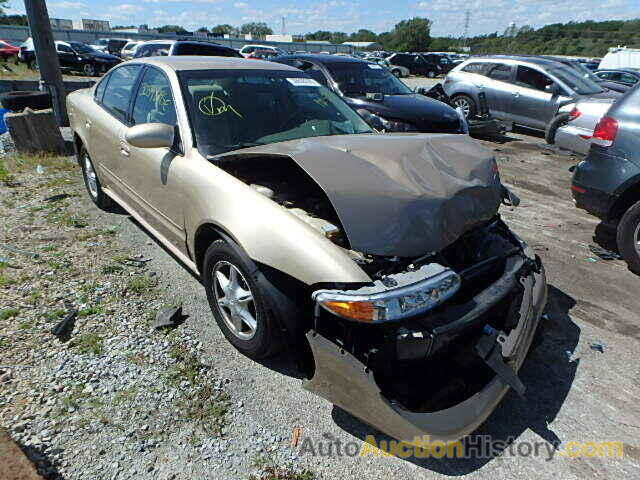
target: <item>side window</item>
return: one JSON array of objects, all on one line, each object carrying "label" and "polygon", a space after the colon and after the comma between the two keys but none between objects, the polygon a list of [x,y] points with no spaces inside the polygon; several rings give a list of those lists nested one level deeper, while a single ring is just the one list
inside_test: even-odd
[{"label": "side window", "polygon": [[243,53],[248,54],[252,53],[254,52],[256,48],[254,47],[248,47],[243,50]]},{"label": "side window", "polygon": [[546,86],[553,84],[553,80],[544,74],[531,68],[523,66],[518,66],[517,68],[516,83],[521,86],[537,90],[544,91]]},{"label": "side window", "polygon": [[484,75],[487,70],[491,65],[492,64],[484,63],[470,63],[461,69],[461,71],[469,73],[473,73],[477,74]]},{"label": "side window", "polygon": [[58,52],[67,53],[73,53],[73,50],[69,47],[65,45],[59,44],[57,46],[57,50]]},{"label": "side window", "polygon": [[211,45],[192,43],[178,43],[174,48],[174,55],[186,55],[209,56],[235,56],[233,51]]},{"label": "side window", "polygon": [[132,119],[134,124],[150,123],[162,123],[174,126],[177,125],[176,112],[169,82],[164,73],[154,67],[148,67],[145,72],[139,87],[132,114]]},{"label": "side window", "polygon": [[316,65],[309,62],[301,62],[296,67],[304,71],[309,76],[314,79],[322,85],[327,86],[328,84],[327,79],[322,71],[319,66]]},{"label": "side window", "polygon": [[631,84],[633,84],[637,83],[638,79],[633,75],[628,73],[621,73],[620,76],[620,81]]},{"label": "side window", "polygon": [[611,72],[597,72],[595,75],[602,79],[608,80],[612,78],[612,76]]},{"label": "side window", "polygon": [[127,114],[133,88],[141,67],[140,65],[128,65],[116,69],[111,72],[108,84],[105,89],[102,101],[103,106],[108,110],[119,120],[124,123],[127,123]]},{"label": "side window", "polygon": [[511,79],[511,66],[504,64],[496,64],[488,71],[487,76],[495,80],[509,82]]},{"label": "side window", "polygon": [[96,87],[94,93],[94,97],[97,102],[100,103],[102,102],[102,98],[108,82],[109,80],[110,75],[105,75],[100,81]]}]

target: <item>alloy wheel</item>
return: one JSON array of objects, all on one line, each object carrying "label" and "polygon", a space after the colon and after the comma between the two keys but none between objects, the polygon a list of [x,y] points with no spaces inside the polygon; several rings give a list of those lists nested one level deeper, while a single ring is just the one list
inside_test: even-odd
[{"label": "alloy wheel", "polygon": [[88,76],[95,76],[95,68],[93,65],[93,64],[88,63],[83,66],[83,72]]},{"label": "alloy wheel", "polygon": [[464,98],[460,97],[453,100],[454,105],[461,108],[466,118],[467,116],[468,118],[470,111],[470,105],[468,101]]},{"label": "alloy wheel", "polygon": [[258,323],[253,293],[249,284],[244,277],[242,273],[236,266],[229,262],[221,260],[215,264],[212,271],[213,291],[219,312],[231,332],[237,337],[243,340],[250,340],[256,333]]},{"label": "alloy wheel", "polygon": [[84,168],[88,189],[90,194],[94,200],[98,198],[98,193],[97,176],[90,160],[86,154],[84,160]]}]

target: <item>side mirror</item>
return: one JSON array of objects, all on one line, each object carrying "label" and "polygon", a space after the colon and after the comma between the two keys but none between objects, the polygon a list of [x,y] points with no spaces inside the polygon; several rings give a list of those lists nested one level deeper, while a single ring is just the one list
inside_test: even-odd
[{"label": "side mirror", "polygon": [[550,85],[545,86],[545,92],[550,93],[554,95],[559,95],[561,92],[559,85],[555,83],[548,84]]},{"label": "side mirror", "polygon": [[416,87],[414,90],[415,93],[419,94],[426,95],[427,91],[428,91],[427,88],[423,87]]},{"label": "side mirror", "polygon": [[140,148],[172,148],[174,141],[174,127],[163,123],[144,123],[132,127],[127,130],[125,134],[125,140],[132,146]]}]

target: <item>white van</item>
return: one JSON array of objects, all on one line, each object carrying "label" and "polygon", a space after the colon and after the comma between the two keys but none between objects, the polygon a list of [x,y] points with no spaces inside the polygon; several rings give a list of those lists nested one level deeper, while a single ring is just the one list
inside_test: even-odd
[{"label": "white van", "polygon": [[617,47],[613,48],[610,48],[608,53],[603,58],[599,65],[599,70],[606,69],[631,68],[640,69],[640,49],[636,49],[624,47]]}]

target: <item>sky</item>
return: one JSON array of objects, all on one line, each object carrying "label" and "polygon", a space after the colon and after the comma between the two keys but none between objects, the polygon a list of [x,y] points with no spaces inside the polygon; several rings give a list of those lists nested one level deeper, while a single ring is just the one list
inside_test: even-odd
[{"label": "sky", "polygon": [[[286,33],[298,34],[322,30],[352,32],[364,27],[377,32],[390,31],[398,21],[418,16],[433,20],[432,36],[460,36],[464,33],[465,11],[470,10],[469,34],[473,35],[504,31],[511,21],[518,26],[529,25],[537,28],[546,24],[572,21],[640,18],[640,0],[394,0],[323,0],[319,1],[267,0],[48,0],[49,17],[71,19],[88,18],[109,20],[112,26],[148,24],[152,26],[178,24],[190,30],[227,23],[235,26],[252,21],[266,22],[277,33],[281,33],[281,18],[285,17]],[[10,0],[9,13],[24,13],[24,3],[19,0]]]}]

